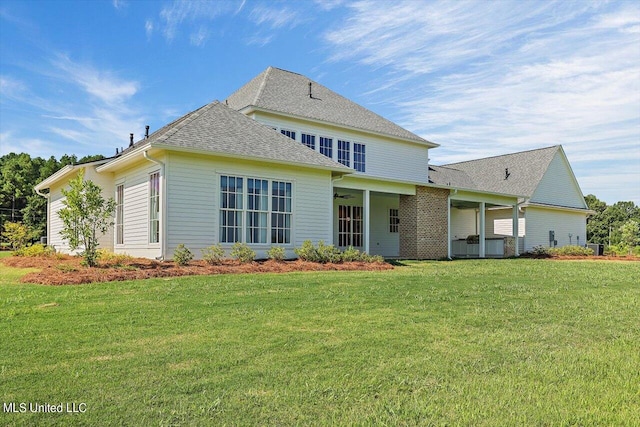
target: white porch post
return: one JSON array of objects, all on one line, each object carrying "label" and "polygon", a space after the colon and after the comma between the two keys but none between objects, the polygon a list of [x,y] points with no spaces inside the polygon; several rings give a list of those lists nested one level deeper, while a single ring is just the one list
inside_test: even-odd
[{"label": "white porch post", "polygon": [[452,197],[448,196],[447,201],[447,247],[448,253],[447,257],[450,259],[452,258],[451,237],[451,198]]},{"label": "white porch post", "polygon": [[364,225],[364,251],[369,254],[370,251],[370,190],[363,190]]},{"label": "white porch post", "polygon": [[515,256],[519,256],[519,222],[518,207],[517,202],[513,207],[513,234],[515,242]]},{"label": "white porch post", "polygon": [[479,236],[479,258],[485,258],[485,209],[486,205],[485,202],[480,202]]}]

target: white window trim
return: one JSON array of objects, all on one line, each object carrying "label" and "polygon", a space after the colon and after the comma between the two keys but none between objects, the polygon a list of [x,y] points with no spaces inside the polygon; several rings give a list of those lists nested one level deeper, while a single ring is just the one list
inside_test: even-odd
[{"label": "white window trim", "polygon": [[[163,178],[160,168],[152,171],[148,172],[147,181],[146,180],[147,190],[147,247],[152,248],[157,248],[161,247],[161,242],[163,238],[162,232],[163,230],[163,200],[162,190],[163,186]],[[159,233],[158,242],[151,242],[151,205],[150,182],[151,175],[158,173],[158,226]]]},{"label": "white window trim", "polygon": [[[267,174],[262,176],[248,175],[238,171],[228,171],[222,170],[216,172],[216,213],[218,217],[216,224],[216,241],[225,249],[230,249],[236,243],[225,242],[221,242],[220,225],[219,217],[222,207],[220,196],[221,191],[220,182],[222,176],[232,176],[238,178],[243,178],[243,193],[242,226],[240,243],[244,243],[253,248],[260,249],[268,249],[274,246],[280,246],[289,249],[294,248],[296,243],[296,195],[296,180],[292,177],[290,178]],[[268,192],[267,239],[267,243],[247,243],[246,235],[247,229],[246,215],[248,211],[247,206],[247,179],[259,179],[268,181]],[[291,184],[291,219],[290,243],[271,243],[271,213],[279,213],[271,210],[272,185],[273,181],[286,182]]]}]

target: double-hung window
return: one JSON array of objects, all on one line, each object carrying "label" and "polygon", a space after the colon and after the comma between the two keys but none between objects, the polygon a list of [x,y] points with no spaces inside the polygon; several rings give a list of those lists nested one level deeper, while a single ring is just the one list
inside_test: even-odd
[{"label": "double-hung window", "polygon": [[338,153],[337,151],[338,158],[338,162],[348,167],[350,166],[350,141],[338,140]]},{"label": "double-hung window", "polygon": [[160,231],[160,176],[159,172],[154,172],[149,177],[149,243],[159,243]]},{"label": "double-hung window", "polygon": [[315,142],[315,135],[311,135],[303,133],[301,135],[301,143],[314,150],[316,145]]},{"label": "double-hung window", "polygon": [[115,198],[116,205],[115,218],[116,240],[116,244],[124,244],[124,225],[123,221],[124,205],[124,184],[119,184],[116,188],[116,200]]},{"label": "double-hung window", "polygon": [[320,137],[319,141],[320,145],[319,150],[320,148],[320,153],[324,155],[329,158],[333,157],[332,152],[333,154],[333,139],[331,138],[324,137]]},{"label": "double-hung window", "polygon": [[294,140],[296,140],[296,132],[294,131],[283,129],[282,128],[280,132],[284,135]]},{"label": "double-hung window", "polygon": [[220,242],[227,243],[242,242],[243,214],[243,191],[244,187],[243,183],[244,179],[241,177],[225,176],[221,176],[220,191],[221,198],[220,221]]},{"label": "double-hung window", "polygon": [[354,150],[353,161],[355,170],[361,172],[365,172],[365,145],[358,143],[354,143]]}]

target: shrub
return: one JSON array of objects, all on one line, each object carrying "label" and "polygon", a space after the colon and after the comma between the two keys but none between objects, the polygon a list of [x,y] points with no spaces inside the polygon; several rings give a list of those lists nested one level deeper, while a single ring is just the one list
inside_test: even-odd
[{"label": "shrub", "polygon": [[267,251],[267,255],[269,259],[280,262],[284,260],[286,255],[286,252],[284,248],[276,246],[273,246]]},{"label": "shrub", "polygon": [[202,258],[210,265],[217,265],[221,263],[224,257],[224,250],[219,243],[206,248],[201,250],[202,254]]},{"label": "shrub", "polygon": [[98,256],[98,260],[108,264],[113,264],[117,266],[120,266],[133,259],[133,257],[127,254],[117,254],[107,249],[98,249],[97,252]]},{"label": "shrub", "polygon": [[352,246],[350,246],[342,252],[342,261],[345,262],[349,262],[362,261],[365,254],[360,252],[360,251]]},{"label": "shrub", "polygon": [[361,255],[361,259],[359,259],[363,262],[370,263],[378,263],[380,264],[385,262],[384,258],[380,255],[371,255],[366,253],[362,253]]},{"label": "shrub", "polygon": [[15,251],[13,256],[30,257],[47,256],[51,256],[55,253],[53,248],[40,244],[36,244],[24,247]]},{"label": "shrub", "polygon": [[532,250],[522,254],[520,255],[524,257],[543,258],[547,258],[551,256],[549,250],[550,249],[544,246],[540,245],[538,246],[534,246]]},{"label": "shrub", "polygon": [[324,241],[320,240],[317,245],[318,263],[340,263],[342,260],[342,255],[341,251],[332,244],[328,245],[325,244]]},{"label": "shrub", "polygon": [[191,251],[183,244],[179,244],[174,251],[173,260],[177,265],[182,266],[186,265],[193,259],[193,255]]},{"label": "shrub", "polygon": [[548,250],[548,253],[553,256],[592,256],[594,252],[592,249],[580,246],[572,245],[569,245],[558,248],[553,248]]},{"label": "shrub", "polygon": [[238,242],[233,245],[231,252],[231,256],[238,261],[243,264],[252,262],[255,258],[256,254],[247,244]]},{"label": "shrub", "polygon": [[318,253],[311,240],[305,240],[300,248],[295,248],[294,251],[297,256],[304,261],[315,262],[319,262],[319,258]]},{"label": "shrub", "polygon": [[12,249],[17,250],[25,248],[27,244],[32,237],[32,232],[29,227],[19,222],[13,222],[7,221],[4,225],[4,237],[7,241]]}]

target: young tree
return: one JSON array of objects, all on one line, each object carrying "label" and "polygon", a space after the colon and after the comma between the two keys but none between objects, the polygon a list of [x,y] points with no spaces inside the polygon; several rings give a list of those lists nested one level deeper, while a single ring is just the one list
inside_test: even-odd
[{"label": "young tree", "polygon": [[115,209],[115,202],[112,198],[105,200],[102,196],[101,188],[89,180],[84,181],[84,173],[81,171],[76,178],[69,181],[69,190],[63,189],[62,194],[67,198],[63,201],[64,207],[58,213],[63,223],[63,228],[60,233],[69,243],[71,249],[75,250],[82,247],[84,250],[82,254],[87,265],[93,268],[97,263],[97,248],[99,244],[98,240],[99,236],[105,234],[113,222],[113,216]]},{"label": "young tree", "polygon": [[21,223],[17,222],[8,222],[8,221],[4,223],[4,237],[7,241],[13,250],[21,249],[25,247],[31,238],[32,234],[27,226]]}]

